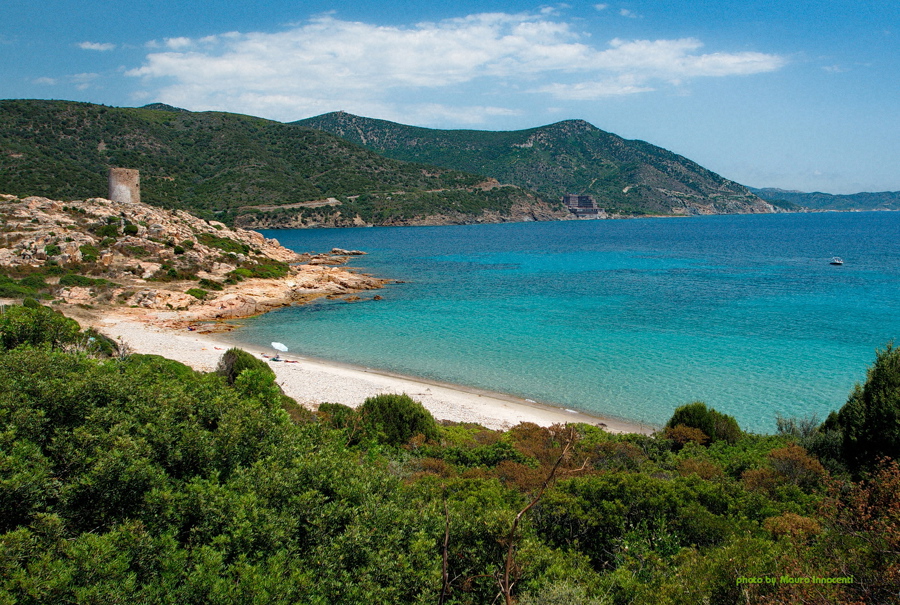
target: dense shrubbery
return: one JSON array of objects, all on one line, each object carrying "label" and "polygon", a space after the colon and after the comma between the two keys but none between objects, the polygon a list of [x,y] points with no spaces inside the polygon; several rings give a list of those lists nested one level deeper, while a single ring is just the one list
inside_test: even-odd
[{"label": "dense shrubbery", "polygon": [[274,373],[265,361],[259,359],[249,353],[238,348],[231,348],[225,352],[220,360],[217,369],[217,373],[225,378],[226,382],[230,385],[233,385],[241,373],[246,370],[256,370],[274,378]]},{"label": "dense shrubbery", "polygon": [[[677,408],[666,426],[670,429],[678,429],[678,427],[685,427],[701,431],[711,443],[724,440],[730,443],[736,442],[741,434],[738,424],[734,418],[707,407],[705,403],[697,401]],[[701,436],[696,436],[696,440],[702,440]]]},{"label": "dense shrubbery", "polygon": [[38,304],[31,299],[26,299],[26,304],[21,306],[10,306],[0,313],[0,343],[5,351],[24,345],[37,346],[45,344],[56,350],[76,343],[80,338],[80,327],[78,323],[51,309]]},{"label": "dense shrubbery", "polygon": [[[472,425],[438,423],[412,399],[401,395],[377,396],[357,410],[324,403],[316,415],[299,413],[281,392],[267,363],[237,348],[224,354],[219,372],[205,374],[154,355],[120,355],[102,360],[85,354],[76,324],[33,302],[0,314],[4,350],[0,354],[0,602],[343,603],[422,603],[477,604],[495,602],[503,585],[519,603],[694,604],[896,602],[900,537],[900,469],[895,462],[878,466],[858,483],[828,472],[802,444],[819,429],[785,421],[780,435],[673,441],[662,435],[613,435],[588,425],[544,428],[525,423],[503,433]],[[878,404],[893,401],[892,349],[880,353],[859,398]],[[854,584],[740,584],[738,578],[855,576]]]},{"label": "dense shrubbery", "polygon": [[406,443],[413,437],[420,434],[429,440],[436,440],[439,434],[437,425],[433,417],[420,403],[415,401],[406,394],[382,394],[373,397],[367,398],[359,410],[360,415],[363,423],[371,432],[379,435],[382,442],[392,445],[402,445]]}]

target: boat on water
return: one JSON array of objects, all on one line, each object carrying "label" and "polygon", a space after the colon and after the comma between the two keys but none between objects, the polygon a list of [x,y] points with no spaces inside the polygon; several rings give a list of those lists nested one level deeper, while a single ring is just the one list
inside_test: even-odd
[{"label": "boat on water", "polygon": [[843,265],[844,263],[845,262],[841,259],[843,258],[837,257],[836,256],[831,259],[830,264],[833,265]]}]

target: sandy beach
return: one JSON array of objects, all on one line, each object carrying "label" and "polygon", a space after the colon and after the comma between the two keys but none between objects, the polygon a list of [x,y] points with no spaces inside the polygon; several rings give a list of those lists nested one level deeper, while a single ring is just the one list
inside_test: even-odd
[{"label": "sandy beach", "polygon": [[[603,418],[529,401],[509,395],[399,375],[377,370],[282,353],[282,361],[270,363],[284,392],[300,403],[312,409],[324,402],[340,403],[353,407],[361,405],[367,397],[383,393],[405,393],[423,404],[437,419],[477,423],[492,429],[507,429],[521,422],[530,422],[543,426],[569,422],[580,422],[602,426],[608,431],[617,433],[630,432],[650,433],[655,427],[613,419]],[[213,371],[225,350],[236,345],[223,334],[203,334],[182,328],[170,328],[151,325],[126,315],[107,314],[93,318],[88,322],[104,334],[127,345],[135,353],[155,354],[179,361],[197,370]],[[274,351],[243,345],[238,346],[262,358],[272,355]],[[78,319],[85,325],[84,318]]]}]

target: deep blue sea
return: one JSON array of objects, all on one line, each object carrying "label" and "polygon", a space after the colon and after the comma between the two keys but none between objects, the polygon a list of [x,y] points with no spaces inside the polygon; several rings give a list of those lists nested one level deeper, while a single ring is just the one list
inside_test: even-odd
[{"label": "deep blue sea", "polygon": [[[264,234],[297,251],[326,251],[336,247],[368,251],[350,265],[373,275],[406,281],[377,292],[384,300],[353,303],[329,300],[278,311],[246,321],[232,337],[259,345],[281,340],[295,353],[489,389],[593,413],[661,425],[677,406],[697,399],[736,417],[744,430],[773,433],[776,416],[824,416],[843,405],[854,384],[863,380],[877,348],[900,336],[900,213],[869,212],[720,216],[690,218],[554,222],[464,226],[268,231]],[[833,255],[845,259],[843,267],[828,264]]]}]

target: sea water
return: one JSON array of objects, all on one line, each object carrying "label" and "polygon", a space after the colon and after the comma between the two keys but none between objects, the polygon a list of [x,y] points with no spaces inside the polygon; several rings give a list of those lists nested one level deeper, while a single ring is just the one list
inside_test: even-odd
[{"label": "sea water", "polygon": [[[352,259],[351,267],[374,275],[404,281],[363,296],[382,295],[383,301],[320,301],[247,320],[232,336],[239,341],[264,345],[276,340],[287,344],[291,352],[508,393],[569,408],[657,425],[665,423],[676,406],[698,400],[735,417],[746,431],[773,432],[776,415],[822,418],[842,405],[856,382],[862,382],[878,348],[900,336],[900,213],[870,212],[719,216],[687,218],[496,224],[492,225],[269,231],[263,233],[298,251],[328,251],[333,247],[363,249],[369,254]],[[834,255],[845,259],[843,267],[828,264]]]}]

